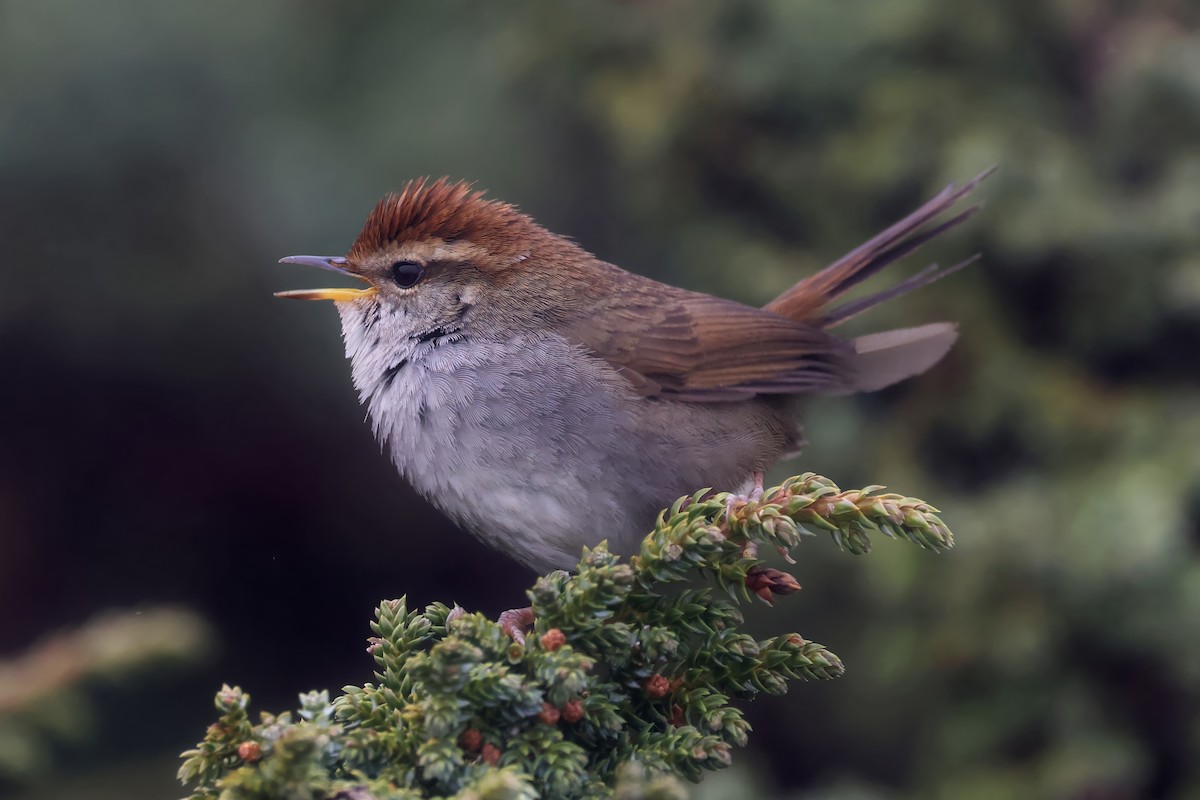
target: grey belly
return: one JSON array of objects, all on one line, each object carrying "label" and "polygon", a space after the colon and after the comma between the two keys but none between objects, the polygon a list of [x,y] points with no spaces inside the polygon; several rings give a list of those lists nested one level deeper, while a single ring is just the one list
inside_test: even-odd
[{"label": "grey belly", "polygon": [[768,467],[797,439],[795,424],[786,407],[756,400],[734,404],[677,403],[637,397],[622,378],[603,361],[585,356],[563,340],[543,340],[531,343],[439,347],[405,369],[371,398],[369,407],[377,431],[404,477],[437,507],[476,536],[539,572],[575,566],[583,548],[607,539],[612,549],[627,555],[635,553],[659,510],[680,496],[708,486],[721,490],[737,489],[753,470]]}]

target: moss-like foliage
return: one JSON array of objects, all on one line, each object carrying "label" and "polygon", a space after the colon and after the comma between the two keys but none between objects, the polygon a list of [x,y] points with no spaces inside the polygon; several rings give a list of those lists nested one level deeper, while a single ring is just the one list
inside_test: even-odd
[{"label": "moss-like foliage", "polygon": [[758,548],[768,546],[786,555],[805,535],[824,530],[851,553],[867,552],[870,532],[883,532],[936,550],[951,547],[952,537],[931,507],[920,501],[867,489],[843,492],[825,478],[806,473],[766,492],[760,501],[701,492],[664,510],[638,555],[625,562],[601,544],[583,554],[576,573],[556,572],[541,578],[529,592],[536,622],[522,643],[486,617],[439,603],[413,610],[402,597],[379,605],[369,648],[377,663],[376,682],[346,688],[333,702],[326,691],[303,695],[299,712],[250,720],[247,694],[226,686],[216,695],[220,717],[197,747],[185,753],[179,777],[194,789],[190,800],[264,800],[268,798],[414,799],[419,798],[684,798],[677,776],[693,780],[731,763],[733,747],[746,746],[749,726],[732,701],[785,692],[791,679],[829,679],[843,674],[842,662],[823,646],[791,632],[760,641],[742,632],[738,602],[754,594],[768,601],[799,588],[793,576],[762,564]]}]

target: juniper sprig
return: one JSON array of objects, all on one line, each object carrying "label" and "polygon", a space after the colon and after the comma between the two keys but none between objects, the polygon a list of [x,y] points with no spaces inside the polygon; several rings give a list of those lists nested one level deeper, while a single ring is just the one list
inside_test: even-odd
[{"label": "juniper sprig", "polygon": [[[403,597],[378,606],[368,649],[376,663],[375,682],[346,687],[332,702],[326,692],[304,694],[298,714],[263,715],[252,723],[245,692],[226,686],[216,695],[220,717],[197,747],[185,753],[179,777],[194,790],[189,800],[257,800],[294,797],[351,800],[582,798],[679,799],[686,795],[677,777],[698,780],[705,771],[729,766],[734,748],[746,746],[750,729],[735,701],[786,692],[789,680],[824,680],[842,675],[844,665],[831,651],[792,632],[760,641],[740,631],[739,602],[753,594],[768,601],[799,589],[795,577],[761,563],[759,546],[771,546],[786,555],[807,535],[826,530],[839,545],[855,554],[868,552],[873,531],[935,549],[950,548],[953,537],[929,504],[869,488],[844,492],[825,478],[805,473],[765,492],[760,500],[700,492],[665,509],[637,555],[625,562],[602,544],[585,551],[574,574],[559,571],[540,578],[529,592],[535,627],[523,643],[514,642],[495,621],[439,602],[416,610]],[[707,577],[724,591],[696,584]]]}]

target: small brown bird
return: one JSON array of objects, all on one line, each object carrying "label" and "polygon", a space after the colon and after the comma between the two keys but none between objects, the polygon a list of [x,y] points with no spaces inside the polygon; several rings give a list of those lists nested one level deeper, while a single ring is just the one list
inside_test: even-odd
[{"label": "small brown bird", "polygon": [[402,475],[428,500],[480,539],[539,572],[574,566],[584,548],[606,538],[615,552],[633,553],[662,506],[698,488],[760,490],[763,470],[797,453],[803,442],[797,404],[804,394],[873,391],[927,370],[944,356],[956,338],[955,323],[941,322],[842,340],[829,329],[885,301],[932,282],[961,267],[931,267],[883,291],[834,306],[843,293],[974,213],[973,206],[940,223],[935,221],[975,187],[985,174],[960,187],[950,186],[913,213],[823,270],[797,283],[761,309],[660,283],[605,263],[564,237],[552,234],[510,204],[489,200],[463,182],[415,180],[377,204],[346,257],[291,256],[281,261],[322,267],[363,280],[368,287],[279,292],[281,297],[335,301],[355,384],[379,437]]}]

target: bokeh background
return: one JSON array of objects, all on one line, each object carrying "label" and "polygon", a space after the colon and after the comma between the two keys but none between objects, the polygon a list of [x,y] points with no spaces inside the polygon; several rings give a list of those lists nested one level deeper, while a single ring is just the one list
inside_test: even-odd
[{"label": "bokeh background", "polygon": [[221,680],[247,687],[261,710],[293,708],[296,692],[370,680],[366,621],[381,597],[455,601],[493,614],[514,604],[533,577],[453,529],[402,485],[372,439],[351,389],[332,307],[273,301],[271,291],[321,284],[321,276],[274,262],[287,253],[344,253],[376,198],[417,174],[469,178],[610,261],[664,280],[757,304],[846,251],[947,183],[1001,165],[979,192],[987,207],[973,221],[893,274],[982,252],[980,265],[872,314],[859,331],[951,318],[963,321],[961,343],[944,363],[920,379],[876,395],[813,402],[807,453],[774,476],[817,469],[845,486],[879,483],[935,501],[959,538],[945,557],[887,541],[860,559],[819,540],[804,543],[796,572],[806,591],[750,616],[762,631],[797,630],[839,652],[850,668],[843,679],[751,705],[752,747],[697,791],[704,798],[1200,798],[1200,7],[1190,0],[730,0],[726,2],[526,0],[502,3],[0,0],[0,794],[28,799],[178,796],[175,754],[202,737]]}]

